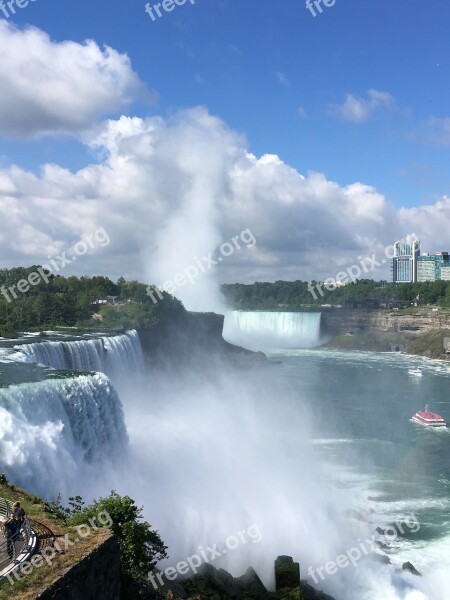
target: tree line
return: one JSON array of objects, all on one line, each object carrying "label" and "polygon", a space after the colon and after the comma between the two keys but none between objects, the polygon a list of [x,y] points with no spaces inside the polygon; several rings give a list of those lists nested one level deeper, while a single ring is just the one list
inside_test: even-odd
[{"label": "tree line", "polygon": [[[92,314],[99,311],[103,318],[102,326],[123,327],[151,326],[177,311],[184,310],[181,302],[164,291],[163,298],[154,304],[147,294],[147,286],[137,281],[126,281],[122,276],[116,283],[104,276],[82,277],[64,277],[60,275],[47,275],[48,283],[43,279],[36,285],[31,286],[27,293],[20,293],[17,289],[17,282],[28,279],[31,274],[37,272],[39,266],[32,266],[27,268],[21,267],[0,270],[0,337],[12,337],[19,331],[50,328],[61,326],[72,327],[93,327]],[[95,305],[96,300],[116,295],[119,306],[103,306]],[[16,297],[10,291],[11,286],[16,286],[13,290]]]},{"label": "tree line", "polygon": [[227,301],[233,308],[253,310],[286,308],[295,309],[318,306],[325,304],[338,305],[352,307],[365,306],[382,307],[403,306],[415,304],[420,305],[435,305],[443,307],[450,307],[450,282],[445,281],[394,284],[383,281],[375,281],[371,279],[363,279],[330,291],[320,282],[291,281],[259,282],[252,284],[226,284],[222,285],[222,291]]}]

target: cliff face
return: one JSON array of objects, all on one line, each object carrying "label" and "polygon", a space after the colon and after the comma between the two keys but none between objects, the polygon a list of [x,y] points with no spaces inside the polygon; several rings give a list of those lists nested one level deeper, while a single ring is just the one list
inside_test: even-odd
[{"label": "cliff face", "polygon": [[150,365],[169,368],[178,367],[189,367],[198,362],[225,361],[237,366],[245,366],[263,363],[266,359],[265,354],[252,352],[226,342],[222,336],[224,321],[224,316],[213,313],[197,313],[185,311],[149,329],[139,329],[138,332],[144,354]]},{"label": "cliff face", "polygon": [[[335,600],[330,596],[314,589],[305,581],[300,580],[300,569],[298,563],[294,563],[291,557],[284,556],[278,558],[275,564],[275,574],[277,583],[275,592],[268,591],[253,568],[249,567],[243,575],[235,577],[222,568],[218,569],[210,564],[203,564],[195,575],[176,584],[168,583],[156,593],[143,596],[148,600],[286,600]],[[279,558],[284,559],[284,564],[280,565]],[[286,559],[291,561],[286,567]]]},{"label": "cliff face", "polygon": [[188,366],[197,358],[221,352],[225,343],[222,336],[224,317],[213,313],[199,313],[185,312],[176,315],[149,329],[139,329],[138,332],[144,354],[150,365],[161,366]]},{"label": "cliff face", "polygon": [[412,314],[402,311],[337,309],[329,309],[323,310],[322,317],[323,332],[328,335],[341,335],[347,333],[363,333],[368,331],[424,333],[440,329],[450,329],[450,312],[442,309],[435,311],[428,308],[423,308]]},{"label": "cliff face", "polygon": [[352,310],[344,309],[324,310],[322,317],[323,334],[329,338],[327,345],[331,347],[352,350],[390,351],[405,352],[425,356],[431,358],[450,359],[450,311],[444,309],[434,310],[426,307],[413,312],[378,310]]}]

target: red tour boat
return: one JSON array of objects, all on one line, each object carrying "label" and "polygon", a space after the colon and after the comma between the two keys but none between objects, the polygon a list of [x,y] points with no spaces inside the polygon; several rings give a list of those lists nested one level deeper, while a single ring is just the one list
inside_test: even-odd
[{"label": "red tour boat", "polygon": [[427,404],[424,411],[418,411],[413,415],[412,420],[422,425],[429,427],[446,427],[446,423],[443,417],[435,413],[429,411]]}]

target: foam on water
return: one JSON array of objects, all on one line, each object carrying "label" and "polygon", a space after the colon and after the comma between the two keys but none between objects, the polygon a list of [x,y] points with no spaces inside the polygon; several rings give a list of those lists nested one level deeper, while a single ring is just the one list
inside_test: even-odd
[{"label": "foam on water", "polygon": [[110,381],[104,374],[97,374],[14,385],[0,389],[0,454],[3,472],[13,481],[47,497],[51,497],[76,483],[83,489],[83,471],[89,464],[102,463],[104,459],[120,455],[127,447],[127,437],[121,403]]},{"label": "foam on water", "polygon": [[97,371],[106,374],[115,381],[119,382],[124,377],[135,376],[144,373],[144,360],[138,334],[134,329],[122,335],[98,337],[68,341],[43,341],[35,343],[18,345],[15,348],[16,352],[10,355],[10,360],[41,364],[59,370],[75,370],[83,372]]},{"label": "foam on water", "polygon": [[[408,386],[407,366],[422,360],[387,354],[314,350],[284,350],[283,363],[276,372],[267,370],[245,376],[224,372],[200,374],[194,372],[181,381],[161,376],[159,384],[153,379],[140,387],[133,375],[120,375],[136,366],[130,336],[128,340],[94,339],[37,343],[16,350],[35,360],[45,356],[50,366],[100,368],[128,381],[129,388],[122,396],[131,439],[130,460],[125,469],[116,469],[121,479],[119,491],[136,497],[171,548],[171,565],[193,553],[199,545],[217,543],[251,523],[257,523],[264,537],[260,547],[251,547],[253,554],[232,554],[220,565],[241,574],[243,565],[253,564],[268,583],[275,555],[290,553],[302,562],[303,574],[307,578],[307,567],[326,564],[357,543],[358,535],[370,537],[377,527],[404,520],[415,512],[422,514],[424,527],[427,511],[448,511],[448,499],[431,494],[417,498],[412,494],[387,500],[386,483],[396,483],[394,473],[359,462],[363,449],[372,456],[382,449],[395,456],[403,447],[389,428],[383,437],[360,438],[360,431],[318,429],[317,414],[322,397],[317,393],[309,404],[310,396],[330,374],[330,365],[338,364],[332,404],[348,400],[338,394],[349,371],[362,374],[354,401],[369,372],[384,395],[389,391],[379,373],[393,372],[402,385]],[[127,446],[120,406],[108,379],[103,375],[87,376],[8,387],[0,401],[0,456],[6,457],[7,474],[27,487],[65,492],[74,482],[79,489],[92,464]],[[390,567],[367,561],[354,568],[342,569],[318,585],[340,600],[447,600],[448,578],[440,553],[449,552],[450,534],[443,522],[440,539],[398,538],[386,549],[394,565]],[[440,444],[446,439],[408,426],[407,433],[426,445],[429,439]],[[441,384],[434,376],[447,377],[447,373],[429,362],[421,387],[433,376],[433,385]],[[376,407],[347,406],[368,423],[377,414]],[[296,332],[312,340],[319,330],[317,322],[307,321]],[[409,559],[425,576],[419,579],[396,568]],[[367,519],[359,523],[344,514],[351,509],[363,512]],[[281,330],[282,337],[298,343],[296,338],[286,321]],[[299,381],[298,390],[290,379],[295,373]],[[276,330],[277,316],[267,319]],[[322,368],[311,369],[310,357]],[[400,400],[407,403],[411,387]],[[106,492],[99,481],[96,494]],[[246,336],[253,326],[249,317]],[[311,378],[303,388],[303,378]]]}]

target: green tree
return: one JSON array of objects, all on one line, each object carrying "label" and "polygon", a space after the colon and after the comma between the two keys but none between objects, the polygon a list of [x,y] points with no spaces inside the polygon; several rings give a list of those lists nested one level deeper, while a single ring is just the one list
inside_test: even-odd
[{"label": "green tree", "polygon": [[89,523],[89,519],[97,519],[101,513],[107,514],[111,523],[110,528],[113,534],[118,537],[121,555],[121,575],[123,590],[123,598],[129,597],[128,592],[136,581],[147,581],[148,573],[155,567],[157,562],[167,557],[167,549],[158,532],[152,529],[150,524],[142,519],[142,508],[136,505],[134,500],[127,496],[121,496],[113,490],[109,497],[97,500],[87,507],[82,509],[81,499],[76,497],[76,510],[72,511],[72,515],[68,521],[68,525],[77,525]]}]

